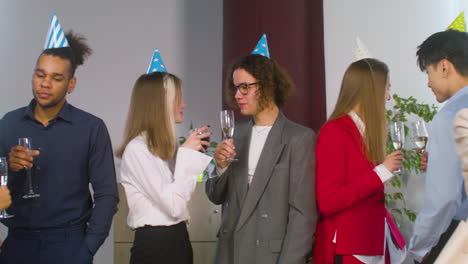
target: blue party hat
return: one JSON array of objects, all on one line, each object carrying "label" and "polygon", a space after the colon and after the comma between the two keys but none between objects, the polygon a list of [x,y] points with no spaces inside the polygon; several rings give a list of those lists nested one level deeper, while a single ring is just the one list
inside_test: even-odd
[{"label": "blue party hat", "polygon": [[267,41],[266,34],[263,34],[259,41],[258,42],[255,48],[252,52],[251,54],[257,54],[270,58],[270,56]]},{"label": "blue party hat", "polygon": [[55,12],[53,12],[51,16],[50,23],[45,43],[44,48],[45,49],[57,48],[70,47],[70,46],[65,35],[59,22]]},{"label": "blue party hat", "polygon": [[158,49],[156,48],[153,55],[148,68],[147,73],[160,72],[167,72],[166,67],[165,67],[161,57]]}]

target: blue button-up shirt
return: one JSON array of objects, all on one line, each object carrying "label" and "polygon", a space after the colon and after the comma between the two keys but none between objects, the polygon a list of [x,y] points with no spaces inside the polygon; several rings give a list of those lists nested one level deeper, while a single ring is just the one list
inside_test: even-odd
[{"label": "blue button-up shirt", "polygon": [[457,112],[464,108],[468,108],[468,86],[460,90],[447,101],[445,105],[436,115],[431,123],[429,132],[428,157],[428,165],[426,173],[425,201],[424,206],[418,215],[414,225],[413,234],[409,246],[409,255],[419,261],[438,243],[441,234],[445,232],[453,219],[458,220],[466,219],[468,215],[468,203],[464,189],[464,179],[462,175],[461,163],[456,152],[455,142],[453,132],[453,120]]},{"label": "blue button-up shirt", "polygon": [[[39,150],[41,154],[35,159],[32,171],[32,179],[34,191],[40,194],[39,198],[27,199],[21,198],[28,188],[24,170],[17,173],[10,172],[8,185],[11,191],[13,201],[11,206],[7,211],[15,217],[1,221],[10,229],[20,228],[35,229],[66,227],[76,225],[88,225],[86,233],[86,242],[91,252],[95,253],[108,235],[113,216],[117,210],[118,194],[111,142],[105,125],[102,120],[67,103],[63,107],[57,116],[45,126],[35,119],[34,114],[35,99],[27,106],[8,113],[0,121],[0,156],[7,156],[12,146],[18,145],[18,137],[30,137],[32,141],[32,149]],[[94,203],[88,185],[92,184]]]}]

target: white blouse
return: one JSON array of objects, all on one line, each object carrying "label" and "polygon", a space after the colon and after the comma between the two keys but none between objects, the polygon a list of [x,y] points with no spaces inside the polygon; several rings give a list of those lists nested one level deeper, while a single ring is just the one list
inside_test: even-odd
[{"label": "white blouse", "polygon": [[200,152],[179,146],[176,156],[176,160],[174,172],[172,172],[168,161],[163,160],[150,152],[146,144],[146,136],[140,135],[129,142],[122,157],[121,168],[121,182],[124,187],[129,208],[129,213],[127,219],[128,226],[134,229],[145,225],[158,226],[168,226],[176,224],[189,219],[189,215],[187,204],[196,187],[196,182],[198,177],[208,165],[212,158]]}]

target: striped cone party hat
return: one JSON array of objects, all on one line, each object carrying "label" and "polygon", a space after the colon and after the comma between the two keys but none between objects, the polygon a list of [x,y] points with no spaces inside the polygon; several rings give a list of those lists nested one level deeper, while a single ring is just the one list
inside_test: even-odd
[{"label": "striped cone party hat", "polygon": [[450,29],[452,29],[457,30],[462,32],[466,32],[466,25],[465,23],[464,12],[461,12],[455,20],[448,26],[447,30]]},{"label": "striped cone party hat", "polygon": [[257,54],[270,58],[270,55],[267,42],[266,34],[263,34],[251,54]]},{"label": "striped cone party hat", "polygon": [[51,16],[50,23],[45,43],[44,48],[45,49],[57,48],[70,47],[65,35],[59,22],[55,12],[53,12]]},{"label": "striped cone party hat", "polygon": [[147,73],[160,72],[167,72],[167,71],[161,57],[158,49],[156,48],[154,52],[148,68]]},{"label": "striped cone party hat", "polygon": [[356,47],[354,55],[354,57],[356,61],[359,60],[366,58],[372,58],[372,56],[365,45],[364,44],[358,36],[356,39]]}]

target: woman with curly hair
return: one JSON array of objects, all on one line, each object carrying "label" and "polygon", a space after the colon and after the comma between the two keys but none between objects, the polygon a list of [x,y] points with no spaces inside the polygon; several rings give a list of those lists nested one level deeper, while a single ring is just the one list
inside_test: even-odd
[{"label": "woman with curly hair", "polygon": [[[214,203],[223,205],[222,225],[219,231],[215,263],[229,264],[252,263],[304,263],[311,248],[316,217],[314,191],[314,147],[315,137],[313,131],[288,120],[280,110],[293,90],[294,85],[286,71],[280,67],[276,61],[260,55],[249,55],[241,58],[231,66],[226,78],[225,93],[226,100],[234,107],[238,107],[242,114],[250,117],[236,123],[233,139],[225,140],[217,146],[214,157],[217,164],[217,176],[207,181],[206,190],[209,199]],[[229,157],[236,157],[239,161],[230,163],[225,160]]]}]

